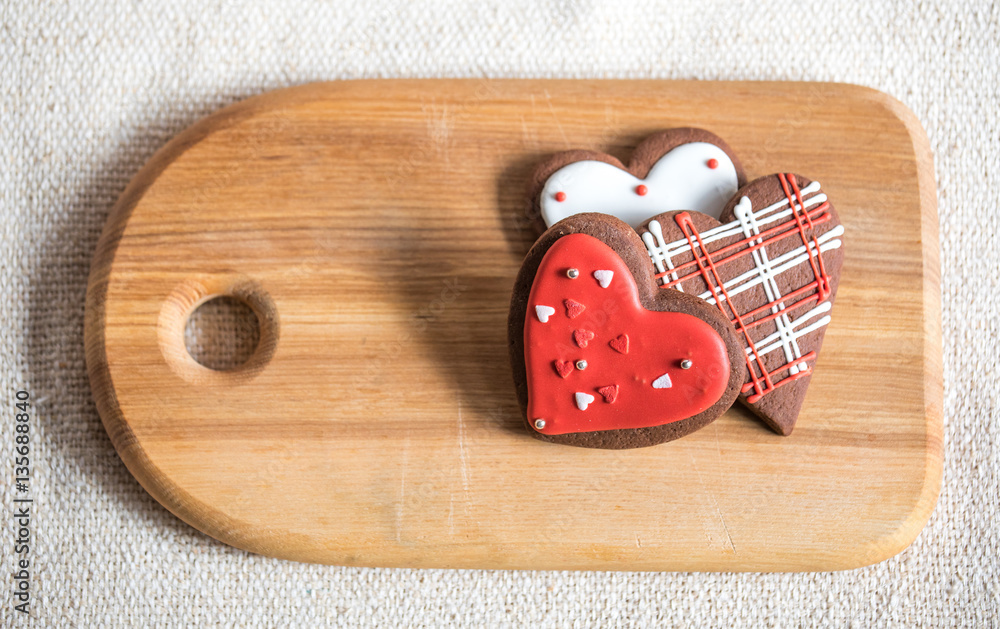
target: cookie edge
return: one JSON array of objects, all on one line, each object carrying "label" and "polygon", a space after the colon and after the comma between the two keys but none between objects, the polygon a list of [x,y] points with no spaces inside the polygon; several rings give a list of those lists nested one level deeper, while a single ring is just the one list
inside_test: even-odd
[{"label": "cookie edge", "polygon": [[[642,241],[630,226],[613,216],[599,213],[586,213],[566,218],[544,232],[528,252],[515,280],[508,317],[508,346],[516,392],[525,428],[537,439],[558,444],[601,449],[629,449],[653,446],[680,438],[708,425],[723,414],[737,399],[745,377],[742,368],[742,349],[733,326],[714,308],[699,298],[675,291],[669,293],[655,286],[654,270]],[[710,324],[722,338],[726,346],[730,364],[729,382],[721,397],[708,409],[690,418],[653,427],[548,435],[541,434],[531,426],[527,413],[528,392],[526,366],[524,359],[524,327],[531,288],[544,255],[560,238],[577,233],[590,235],[612,248],[630,270],[638,288],[640,303],[649,310],[690,314]]]}]

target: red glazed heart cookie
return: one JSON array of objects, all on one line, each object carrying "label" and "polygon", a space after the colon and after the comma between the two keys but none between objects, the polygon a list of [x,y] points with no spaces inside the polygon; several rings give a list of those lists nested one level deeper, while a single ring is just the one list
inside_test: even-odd
[{"label": "red glazed heart cookie", "polygon": [[741,344],[724,316],[703,301],[677,291],[658,290],[652,266],[638,235],[627,225],[608,215],[587,214],[562,221],[543,235],[528,254],[515,286],[509,323],[510,344],[519,396],[529,430],[540,439],[585,447],[626,448],[652,445],[683,436],[713,421],[733,403],[743,382]]},{"label": "red glazed heart cookie", "polygon": [[776,431],[787,436],[795,425],[823,339],[838,284],[842,258],[841,237],[845,231],[819,183],[791,174],[777,174],[757,179],[740,190],[722,211],[721,222],[696,213],[672,212],[655,217],[639,230],[657,272],[657,279],[662,289],[675,289],[699,297],[714,305],[733,325],[744,347],[745,380],[740,398]]}]

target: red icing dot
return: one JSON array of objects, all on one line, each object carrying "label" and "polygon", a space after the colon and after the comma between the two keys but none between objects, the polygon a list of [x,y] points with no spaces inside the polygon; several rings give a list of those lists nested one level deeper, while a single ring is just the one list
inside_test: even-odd
[{"label": "red icing dot", "polygon": [[606,403],[614,403],[617,398],[619,391],[619,385],[608,385],[597,389],[604,399]]},{"label": "red icing dot", "polygon": [[648,190],[647,186],[640,184],[635,189],[636,193],[640,196],[644,196],[647,194]]},{"label": "red icing dot", "polygon": [[712,158],[707,161],[707,166],[711,169],[715,169],[718,167],[719,163],[717,159],[713,158]]},{"label": "red icing dot", "polygon": [[593,339],[595,335],[594,332],[583,329],[578,329],[573,331],[573,336],[576,343],[580,348],[586,348],[589,341]]},{"label": "red icing dot", "polygon": [[567,361],[557,360],[553,362],[554,368],[560,377],[565,378],[574,370],[574,365],[572,361]]},{"label": "red icing dot", "polygon": [[565,192],[561,191],[560,191],[556,193],[555,193],[554,197],[557,202],[563,202],[566,200],[567,196]]},{"label": "red icing dot", "polygon": [[569,318],[572,319],[580,315],[585,309],[584,305],[571,299],[564,300],[564,305],[566,309],[566,313]]},{"label": "red icing dot", "polygon": [[610,347],[621,354],[628,354],[629,350],[629,338],[625,333],[608,342]]}]

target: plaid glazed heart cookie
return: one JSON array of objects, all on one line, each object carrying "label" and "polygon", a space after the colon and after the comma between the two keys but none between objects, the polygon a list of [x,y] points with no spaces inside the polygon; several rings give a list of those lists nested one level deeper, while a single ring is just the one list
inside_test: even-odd
[{"label": "plaid glazed heart cookie", "polygon": [[791,174],[782,173],[759,178],[738,191],[723,210],[719,221],[697,212],[677,211],[657,215],[638,229],[655,269],[659,288],[696,295],[714,306],[731,322],[744,346],[746,378],[739,398],[775,431],[788,436],[796,423],[822,343],[836,293],[843,256],[842,244],[843,226],[819,183]]}]

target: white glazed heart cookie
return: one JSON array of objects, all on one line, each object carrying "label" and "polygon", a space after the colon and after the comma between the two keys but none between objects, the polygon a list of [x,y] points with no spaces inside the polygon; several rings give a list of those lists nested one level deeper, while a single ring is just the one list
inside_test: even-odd
[{"label": "white glazed heart cookie", "polygon": [[674,210],[694,210],[718,218],[733,194],[746,183],[741,165],[726,143],[710,132],[700,129],[686,128],[670,130],[652,135],[637,146],[627,167],[610,155],[593,151],[575,150],[556,154],[537,168],[531,181],[530,192],[536,213],[547,228],[572,215],[595,212],[613,215],[636,228],[653,215]]}]

